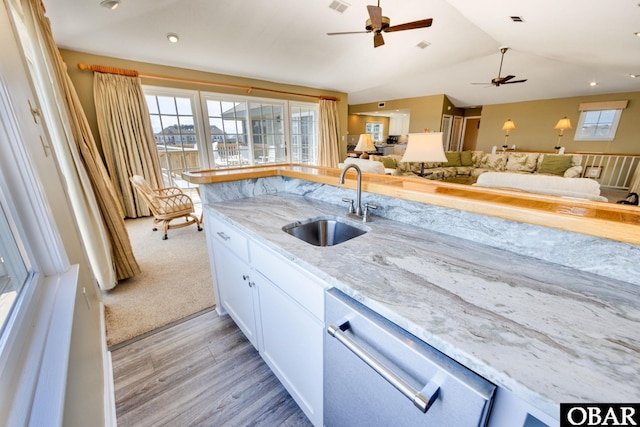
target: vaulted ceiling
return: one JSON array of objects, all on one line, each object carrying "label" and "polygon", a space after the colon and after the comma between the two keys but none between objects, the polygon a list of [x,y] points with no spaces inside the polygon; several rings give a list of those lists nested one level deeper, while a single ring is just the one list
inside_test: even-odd
[{"label": "vaulted ceiling", "polygon": [[[374,49],[372,33],[328,36],[328,32],[364,30],[368,4],[376,4],[374,0],[348,0],[346,10],[339,12],[330,7],[334,0],[122,0],[115,11],[100,6],[100,0],[43,0],[59,47],[101,55],[345,92],[349,94],[349,103],[354,104],[445,93],[459,107],[640,90],[640,78],[629,77],[640,73],[640,36],[640,0],[490,0],[381,0],[380,6],[393,25],[433,17],[432,27],[384,34],[385,45]],[[511,74],[528,82],[498,86],[471,84],[489,81],[498,75],[502,46],[508,46],[501,75]],[[167,33],[177,33],[181,40],[172,45],[166,38]],[[423,50],[417,46],[420,42],[429,43]],[[520,17],[523,22],[514,22],[510,17]]]}]

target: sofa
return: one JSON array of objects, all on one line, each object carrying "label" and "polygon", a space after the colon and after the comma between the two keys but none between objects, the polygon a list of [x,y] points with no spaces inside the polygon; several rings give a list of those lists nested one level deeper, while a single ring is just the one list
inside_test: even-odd
[{"label": "sofa", "polygon": [[[445,152],[448,161],[444,163],[424,163],[425,178],[436,180],[448,180],[456,182],[463,182],[483,187],[502,188],[544,194],[593,200],[607,202],[606,198],[600,196],[600,186],[597,181],[587,178],[581,178],[582,169],[582,156],[578,154],[558,154],[506,151],[493,154],[480,151],[465,151],[461,152]],[[415,172],[420,172],[421,163],[400,162],[402,155],[395,155],[383,156],[371,155],[369,161],[382,163],[386,174],[404,176],[416,176]],[[380,167],[375,167],[376,173],[382,173]],[[361,163],[368,161],[359,159]]]},{"label": "sofa", "polygon": [[[580,177],[582,170],[582,156],[578,154],[557,155],[553,154],[530,152],[517,152],[509,151],[493,154],[480,151],[464,151],[462,152],[445,152],[448,161],[444,163],[425,163],[425,173],[429,173],[427,179],[442,180],[463,176],[478,177],[486,172],[538,173],[543,174],[559,175],[568,178]],[[389,173],[396,175],[415,175],[414,173],[420,171],[421,163],[400,162],[402,155],[394,155],[380,156],[371,155],[370,160],[381,162]]]}]

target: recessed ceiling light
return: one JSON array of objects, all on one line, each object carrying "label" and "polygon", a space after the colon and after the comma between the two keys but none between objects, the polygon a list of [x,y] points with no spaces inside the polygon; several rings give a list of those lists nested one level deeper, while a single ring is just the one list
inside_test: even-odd
[{"label": "recessed ceiling light", "polygon": [[166,36],[168,41],[172,43],[178,43],[179,39],[179,37],[177,34],[173,33],[168,33]]},{"label": "recessed ceiling light", "polygon": [[632,78],[636,78],[640,77],[640,75],[638,74],[630,74],[628,75]]},{"label": "recessed ceiling light", "polygon": [[114,10],[119,6],[119,0],[102,0],[100,4],[102,6],[109,9]]},{"label": "recessed ceiling light", "polygon": [[639,38],[640,36],[640,32],[635,32],[634,35],[638,36]]},{"label": "recessed ceiling light", "polygon": [[420,41],[416,46],[421,49],[424,49],[430,45],[430,43],[426,41],[422,40],[424,41]]},{"label": "recessed ceiling light", "polygon": [[591,86],[597,86],[598,84],[598,82],[593,81],[588,84]]}]

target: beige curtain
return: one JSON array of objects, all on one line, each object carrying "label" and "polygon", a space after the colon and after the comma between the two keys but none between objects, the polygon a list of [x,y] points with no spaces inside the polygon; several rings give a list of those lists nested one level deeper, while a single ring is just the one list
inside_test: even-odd
[{"label": "beige curtain", "polygon": [[126,217],[133,218],[150,215],[148,207],[131,185],[129,178],[135,175],[142,175],[153,188],[164,188],[161,172],[160,162],[147,107],[139,78],[120,75],[95,72],[93,89],[98,125],[106,166],[113,185],[117,192]]},{"label": "beige curtain", "polygon": [[[49,21],[45,16],[43,7],[40,0],[30,0],[30,5],[36,27],[41,39],[43,54],[49,66],[49,71],[55,91],[59,94],[58,104],[67,132],[67,151],[79,154],[74,163],[77,172],[72,176],[65,175],[65,179],[74,181],[84,194],[74,195],[76,199],[84,197],[94,199],[97,203],[101,217],[94,225],[102,228],[99,233],[107,237],[111,253],[91,253],[87,256],[91,259],[101,258],[101,265],[109,264],[113,272],[111,283],[97,277],[101,289],[112,289],[118,281],[140,274],[140,269],[134,256],[124,221],[124,214],[105,167],[102,161],[74,87],[66,71],[66,66],[54,41]],[[90,252],[104,242],[96,242],[81,232],[86,249]],[[79,222],[87,219],[82,216],[87,213],[74,205],[74,211]],[[95,275],[95,266],[92,262],[92,269]],[[75,188],[69,185],[70,192]]]},{"label": "beige curtain", "polygon": [[337,101],[321,99],[319,103],[319,166],[332,167],[337,167],[339,162],[339,142],[340,138],[339,131],[339,118],[337,108]]}]

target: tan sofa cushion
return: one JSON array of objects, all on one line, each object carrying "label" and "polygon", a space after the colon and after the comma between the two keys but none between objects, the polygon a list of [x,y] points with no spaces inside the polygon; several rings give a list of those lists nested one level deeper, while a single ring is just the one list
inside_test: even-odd
[{"label": "tan sofa cushion", "polygon": [[521,153],[513,152],[509,153],[507,162],[505,170],[507,171],[528,172],[532,172],[536,169],[539,153]]},{"label": "tan sofa cushion", "polygon": [[498,153],[494,154],[484,154],[481,159],[479,167],[484,169],[488,169],[496,171],[504,171],[506,166],[507,161],[507,157],[506,153]]},{"label": "tan sofa cushion", "polygon": [[564,176],[565,171],[571,167],[572,159],[570,155],[552,155],[546,154],[542,161],[538,166],[536,171],[540,174],[550,174],[555,175]]}]

